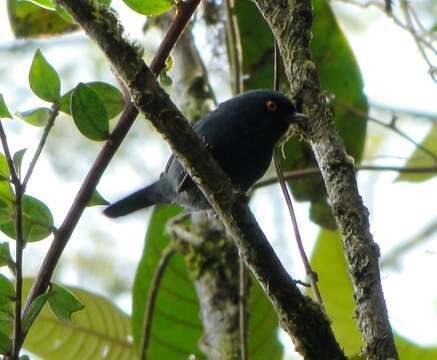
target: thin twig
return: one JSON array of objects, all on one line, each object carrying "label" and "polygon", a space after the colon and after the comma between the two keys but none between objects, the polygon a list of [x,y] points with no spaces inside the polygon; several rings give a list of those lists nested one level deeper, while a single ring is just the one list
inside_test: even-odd
[{"label": "thin twig", "polygon": [[1,122],[0,123],[0,137],[11,177],[15,190],[15,199],[14,203],[15,207],[15,224],[16,246],[15,273],[16,282],[15,297],[14,328],[12,350],[12,359],[17,359],[20,351],[21,345],[22,330],[21,321],[22,297],[22,257],[24,242],[22,229],[22,202],[24,189],[17,174],[9,148],[7,141],[6,135]]},{"label": "thin twig", "polygon": [[[46,291],[55,268],[70,237],[82,214],[94,190],[110,161],[134,122],[138,112],[132,102],[128,101],[126,104],[118,124],[103,147],[87,175],[65,219],[55,235],[53,240],[27,298],[24,314],[28,312],[30,308],[30,304],[34,301],[36,297]],[[169,55],[175,44],[198,5],[201,0],[188,0],[179,2],[178,12],[174,20],[162,42],[150,66],[153,73],[157,74],[162,70]],[[25,333],[21,340],[24,341]]]},{"label": "thin twig", "polygon": [[226,0],[227,20],[227,28],[228,40],[229,56],[231,67],[233,74],[233,94],[235,95],[241,93],[243,90],[243,74],[242,51],[239,30],[237,17],[236,17],[234,8],[235,4],[234,0]]},{"label": "thin twig", "polygon": [[376,118],[358,110],[353,107],[342,100],[338,98],[335,99],[349,111],[357,115],[362,116],[366,116],[370,120],[378,124],[379,125],[391,130],[395,132],[399,136],[411,143],[417,148],[428,155],[437,163],[437,155],[413,139],[408,135],[396,126],[396,122],[397,118],[396,119],[395,115],[390,123],[386,123]]},{"label": "thin twig", "polygon": [[[237,95],[243,92],[243,63],[241,41],[239,31],[238,20],[235,13],[235,0],[226,0],[227,24],[227,44],[230,67],[233,74],[233,85],[232,90],[234,95]],[[247,325],[247,296],[248,298],[246,283],[247,272],[245,268],[245,264],[243,258],[240,253],[239,266],[239,319],[240,341],[240,352],[241,360],[248,360],[247,338],[248,334]]]},{"label": "thin twig", "polygon": [[45,144],[50,131],[54,124],[55,120],[59,113],[60,105],[58,104],[53,104],[49,118],[37,148],[28,168],[27,172],[23,180],[23,188],[26,188],[28,182],[36,165],[38,159],[42,151]]},{"label": "thin twig", "polygon": [[155,304],[160,284],[166,268],[173,255],[175,254],[175,249],[173,245],[169,244],[163,251],[157,268],[150,285],[147,300],[147,304],[144,315],[143,331],[140,349],[140,360],[147,360],[147,352],[150,336]]},{"label": "thin twig", "polygon": [[[363,165],[356,167],[356,171],[390,171],[402,173],[437,173],[437,166],[421,167],[409,167],[389,166],[367,165]],[[283,175],[285,180],[290,181],[295,180],[299,180],[304,178],[311,177],[316,175],[320,175],[320,170],[316,167],[311,168],[303,169],[286,172]],[[254,190],[275,184],[278,182],[278,178],[275,176],[258,181],[252,188]]]},{"label": "thin twig", "polygon": [[[317,275],[313,270],[304,249],[296,217],[290,195],[283,175],[283,171],[280,163],[277,149],[275,149],[273,157],[278,181],[281,187],[289,212],[292,223],[296,241],[303,264],[311,285],[312,292],[316,301],[321,307],[325,311],[323,302],[317,283],[318,280]],[[276,41],[274,41],[274,69],[273,84],[274,90],[279,91],[280,77],[280,56],[278,47]]]}]

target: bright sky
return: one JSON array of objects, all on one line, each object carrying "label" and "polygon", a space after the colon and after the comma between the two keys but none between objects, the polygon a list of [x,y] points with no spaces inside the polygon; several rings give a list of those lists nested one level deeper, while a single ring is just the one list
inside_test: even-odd
[{"label": "bright sky", "polygon": [[[358,60],[364,77],[366,93],[372,101],[390,106],[437,113],[437,86],[429,77],[426,66],[410,36],[382,16],[368,16],[372,24],[366,32],[358,34],[347,29],[347,34]],[[437,321],[436,297],[437,282],[428,280],[436,271],[437,239],[435,235],[432,240],[413,250],[402,262],[400,271],[383,271],[383,285],[392,324],[398,332],[422,344],[437,343],[435,328]],[[435,217],[435,201],[437,193],[437,183],[435,179],[419,185],[392,182],[396,175],[392,173],[375,174],[361,173],[358,179],[365,203],[371,208],[371,219],[372,231],[384,255],[394,246],[414,235]],[[142,243],[146,226],[144,217],[150,210],[116,222],[105,219],[97,210],[89,210],[91,221],[105,227],[114,238],[122,240],[129,234],[129,246],[120,242],[116,250],[125,261],[136,262],[142,250]],[[48,175],[44,178],[34,178],[31,183],[31,191],[45,200],[53,211],[58,225],[74,197],[72,187],[76,188],[78,184],[60,183],[50,164],[43,160],[38,164],[38,171]],[[115,162],[99,186],[100,191],[110,199],[118,198],[122,194],[147,182],[134,171],[132,165]],[[278,188],[272,190],[262,190],[256,197],[252,205],[262,227],[274,244],[282,249],[287,245],[280,244],[271,205],[281,201]],[[146,142],[143,148],[144,154],[139,154],[140,161],[148,162],[150,178],[157,177],[165,161],[160,139],[156,138]],[[117,0],[116,4],[128,32],[134,34],[142,26],[143,20],[140,16],[133,16]],[[393,138],[385,146],[382,153],[407,157],[412,147],[401,139]],[[290,271],[298,278],[303,278],[304,273],[293,244],[288,250],[282,252],[284,262],[291,264]],[[0,2],[0,47],[13,39],[8,28],[5,2]],[[429,122],[402,123],[406,131],[417,140],[421,139],[429,128]],[[66,252],[92,246],[87,239],[80,239],[81,230],[85,231],[90,225],[81,223]],[[27,74],[30,63],[30,57],[15,65],[16,83],[27,85]],[[318,231],[314,225],[302,223],[301,230],[307,249],[311,248]],[[49,60],[56,67],[72,58],[52,52]],[[297,213],[302,222],[307,219],[308,205],[297,204]],[[80,285],[81,279],[71,270],[65,277],[70,284]],[[119,300],[122,307],[129,312],[131,301],[127,298]],[[30,140],[14,138],[12,143],[18,148]],[[49,244],[45,240],[36,252],[42,254]],[[8,84],[2,83],[0,78],[0,91],[7,93]],[[123,181],[123,187],[114,191],[112,184]],[[380,129],[372,125],[369,133],[379,133]],[[355,16],[365,17],[365,11],[360,10]],[[7,99],[8,103],[17,103],[18,99]],[[80,61],[80,54],[72,55],[75,60]],[[397,160],[389,159],[384,164],[392,164]],[[288,219],[284,206],[283,218]],[[55,195],[60,192],[65,195],[61,198]],[[31,264],[38,260],[28,258]]]}]

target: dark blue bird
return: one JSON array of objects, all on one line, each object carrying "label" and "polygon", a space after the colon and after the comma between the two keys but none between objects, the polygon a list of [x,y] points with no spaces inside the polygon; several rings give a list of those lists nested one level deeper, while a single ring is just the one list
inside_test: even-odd
[{"label": "dark blue bird", "polygon": [[[304,119],[304,115],[297,113],[288,98],[278,92],[263,90],[256,90],[243,93],[222,103],[213,111],[208,114],[194,125],[194,130],[206,143],[214,158],[230,178],[235,188],[241,191],[245,192],[259,179],[265,174],[271,161],[274,148],[277,143],[286,132],[291,123]],[[155,204],[179,204],[189,210],[205,210],[210,209],[209,203],[176,158],[172,155],[158,181],[116,202],[105,209],[103,213],[110,217],[118,217]]]}]

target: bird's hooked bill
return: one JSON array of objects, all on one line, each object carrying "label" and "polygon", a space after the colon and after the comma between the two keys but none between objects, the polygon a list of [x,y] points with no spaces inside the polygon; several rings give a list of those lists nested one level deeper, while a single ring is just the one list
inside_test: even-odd
[{"label": "bird's hooked bill", "polygon": [[304,122],[308,121],[308,116],[302,113],[296,112],[289,116],[288,117],[288,122],[291,123],[295,123]]}]

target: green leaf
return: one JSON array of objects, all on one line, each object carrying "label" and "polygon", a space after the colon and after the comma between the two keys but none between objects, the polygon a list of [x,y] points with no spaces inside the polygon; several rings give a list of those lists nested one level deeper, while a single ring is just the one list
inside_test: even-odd
[{"label": "green leaf", "polygon": [[47,61],[39,49],[38,48],[34,56],[29,74],[29,83],[31,88],[35,95],[46,101],[54,103],[60,99],[60,89],[61,85],[59,76],[56,71]]},{"label": "green leaf", "polygon": [[19,360],[31,360],[29,356],[27,355],[23,355],[19,357]]},{"label": "green leaf", "polygon": [[[198,342],[202,335],[203,326],[199,318],[199,310],[198,299],[183,258],[179,255],[175,255],[171,259],[162,279],[157,298],[153,320],[148,354],[151,359],[164,359],[169,360],[185,358],[192,352],[198,360],[206,358],[198,348]],[[155,272],[163,250],[168,245],[170,240],[164,231],[167,221],[181,211],[176,208],[168,206],[157,206],[153,212],[147,232],[144,251],[139,264],[134,282],[133,295],[132,321],[134,341],[138,348],[142,335],[144,313],[151,280]],[[277,338],[278,323],[277,314],[256,281],[252,278],[251,294],[249,302],[250,319],[249,324],[249,359],[254,360],[262,360],[266,359],[277,360],[282,359],[282,347]]]},{"label": "green leaf", "polygon": [[6,158],[4,154],[0,153],[0,176],[5,179],[8,179],[10,175],[10,172],[8,164]]},{"label": "green leaf", "polygon": [[[110,120],[120,114],[124,107],[124,100],[123,96],[119,90],[114,86],[110,84],[102,82],[90,82],[85,84],[92,89],[99,97],[103,103],[107,113]],[[61,105],[60,110],[65,113],[71,115],[70,106],[71,100],[71,96],[74,90],[74,88],[61,97],[60,103]]]},{"label": "green leaf", "polygon": [[[357,328],[357,324],[354,317],[355,305],[353,298],[353,289],[344,258],[344,254],[342,242],[338,232],[322,230],[319,236],[311,257],[311,264],[319,279],[318,283],[328,316],[332,322],[332,327],[335,334],[336,338],[350,358],[359,359],[357,355],[361,352],[362,346],[361,336]],[[395,341],[400,359],[411,360],[415,359],[428,360],[432,360],[437,358],[437,348],[417,345],[399,335],[394,330],[395,336]],[[310,291],[306,293],[311,296]]]},{"label": "green leaf", "polygon": [[22,112],[17,112],[15,115],[22,120],[30,124],[38,127],[42,127],[46,125],[49,119],[51,114],[51,110],[47,108],[43,107],[33,109]]},{"label": "green leaf", "polygon": [[2,94],[0,92],[0,118],[8,118],[12,119],[12,115],[11,115],[5,102]]},{"label": "green leaf", "polygon": [[15,297],[15,291],[14,286],[10,280],[5,276],[2,274],[0,274],[0,296],[5,297],[12,299]]},{"label": "green leaf", "polygon": [[71,110],[73,119],[80,132],[89,139],[97,141],[103,141],[108,137],[109,131],[109,119],[106,110],[102,101],[94,90],[88,86],[80,82],[73,92],[71,99]]},{"label": "green leaf", "polygon": [[9,337],[5,334],[1,332],[0,333],[0,353],[3,354],[10,353],[12,348],[12,343]]},{"label": "green leaf", "polygon": [[14,263],[10,252],[9,243],[7,242],[3,242],[1,243],[0,244],[0,267],[6,266],[10,266]]},{"label": "green leaf", "polygon": [[[405,165],[407,167],[428,167],[435,166],[434,160],[427,154],[423,152],[420,148],[416,148],[411,156],[407,161]],[[432,173],[402,173],[397,177],[395,181],[419,182],[423,182],[437,175],[437,171]],[[422,146],[431,151],[435,154],[437,154],[437,122],[434,123],[430,131],[421,143]]]},{"label": "green leaf", "polygon": [[[22,203],[23,223],[23,239],[27,242],[32,242],[41,240],[47,237],[52,233],[53,225],[53,217],[48,207],[44,203],[37,199],[28,195],[24,195]],[[0,230],[8,236],[16,240],[15,222],[13,216],[10,217],[8,222],[0,223]],[[13,209],[11,214],[13,215]]]},{"label": "green leaf", "polygon": [[[366,131],[368,104],[363,89],[363,83],[360,71],[352,51],[335,18],[330,6],[326,0],[314,0],[313,4],[314,16],[312,47],[313,58],[319,75],[322,87],[329,94],[334,94],[335,100],[331,102],[335,115],[336,125],[345,144],[347,152],[359,163],[364,146]],[[273,37],[269,27],[253,2],[249,0],[238,0],[235,5],[235,12],[237,16],[242,42],[244,82],[245,89],[271,88],[273,83]],[[296,201],[310,201],[312,205],[311,214],[311,219],[320,225],[329,227],[336,226],[326,201],[326,193],[322,178],[316,176],[290,182],[290,186]],[[303,169],[317,166],[313,157],[313,153],[307,144],[297,139],[292,139],[285,144],[284,151],[286,158],[281,160],[284,171]],[[359,116],[355,111],[361,112]]]},{"label": "green leaf", "polygon": [[109,205],[109,202],[103,198],[97,190],[96,189],[93,193],[91,198],[87,205],[87,207],[97,206],[104,205]]},{"label": "green leaf", "polygon": [[133,10],[138,13],[149,16],[153,16],[162,14],[170,10],[174,6],[175,2],[174,0],[123,0],[125,4],[129,6]]},{"label": "green leaf", "polygon": [[75,312],[83,309],[84,305],[69,291],[64,287],[56,283],[52,283],[50,293],[51,291],[52,295],[48,300],[51,309],[58,320],[67,322],[71,322],[71,315]]},{"label": "green leaf", "polygon": [[319,279],[318,285],[327,311],[328,316],[332,322],[332,325],[336,338],[343,348],[348,356],[359,352],[362,346],[361,337],[354,316],[355,305],[353,299],[353,291],[351,281],[346,269],[346,265],[341,238],[337,232],[326,230],[322,230],[320,233],[311,257],[311,264]]},{"label": "green leaf", "polygon": [[44,36],[44,37],[57,35],[79,30],[79,26],[64,20],[54,11],[44,9],[36,5],[26,1],[16,0],[7,0],[9,22],[12,30],[16,38],[34,38]]},{"label": "green leaf", "polygon": [[49,0],[26,0],[44,9],[50,10],[54,10],[55,9],[55,5],[54,5],[53,1]]},{"label": "green leaf", "polygon": [[29,309],[25,314],[22,320],[22,327],[24,332],[28,332],[31,327],[40,314],[42,309],[48,300],[52,295],[51,291],[45,293],[40,295],[36,297],[30,305]]},{"label": "green leaf", "polygon": [[16,171],[19,177],[21,174],[21,170],[22,160],[27,149],[25,148],[16,152],[13,156],[13,161],[15,168]]},{"label": "green leaf", "polygon": [[[83,310],[73,315],[73,323],[69,322],[59,321],[48,306],[44,307],[29,332],[24,344],[24,348],[44,360],[57,360],[65,358],[67,353],[70,359],[93,360],[122,359],[137,359],[131,340],[132,339],[130,318],[117,307],[110,300],[91,292],[76,288],[68,287],[69,291],[85,305]],[[32,281],[27,278],[24,282],[25,293],[30,289]]]}]

